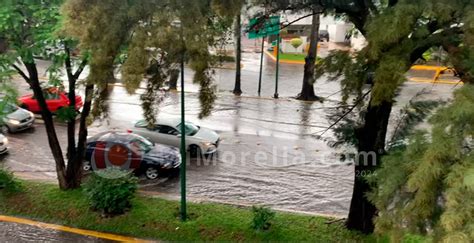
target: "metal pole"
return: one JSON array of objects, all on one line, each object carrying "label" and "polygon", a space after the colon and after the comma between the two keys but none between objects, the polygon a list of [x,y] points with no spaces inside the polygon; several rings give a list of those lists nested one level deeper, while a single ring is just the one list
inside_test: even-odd
[{"label": "metal pole", "polygon": [[260,69],[259,77],[258,92],[258,96],[262,95],[261,94],[262,77],[263,67],[264,50],[264,43],[265,37],[263,37],[262,40],[261,48],[261,52]]},{"label": "metal pole", "polygon": [[278,90],[279,72],[280,53],[280,33],[278,33],[277,38],[277,54],[276,71],[276,78],[275,91],[274,98],[277,99],[279,98]]},{"label": "metal pole", "polygon": [[[182,162],[180,168],[180,174],[181,196],[181,220],[185,222],[187,218],[186,205],[186,162],[187,164],[186,155],[187,150],[186,147],[186,141],[185,118],[185,101],[184,82],[184,47],[183,51],[181,61],[181,147],[180,145],[181,150],[181,154]],[[184,46],[184,40],[182,40],[183,46]],[[183,38],[183,35],[180,36]]]}]

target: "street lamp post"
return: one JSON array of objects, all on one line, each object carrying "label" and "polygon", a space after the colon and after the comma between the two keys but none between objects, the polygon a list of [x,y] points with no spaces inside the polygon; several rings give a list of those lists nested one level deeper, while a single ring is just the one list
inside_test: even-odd
[{"label": "street lamp post", "polygon": [[182,162],[180,166],[180,180],[181,192],[180,213],[180,217],[182,221],[187,221],[186,191],[186,162],[187,164],[186,155],[187,150],[186,147],[186,137],[185,114],[185,103],[184,80],[184,73],[185,51],[185,45],[183,27],[180,21],[173,21],[173,25],[180,28],[181,50],[181,61],[180,65],[181,71],[181,138],[180,149]]},{"label": "street lamp post", "polygon": [[[186,143],[185,110],[185,103],[184,80],[184,51],[183,51],[181,63],[181,144],[180,148],[182,161],[180,169],[180,173],[181,195],[181,220],[184,221],[187,219],[186,204],[186,162],[187,164],[186,155]],[[184,45],[184,40],[183,43]]]}]

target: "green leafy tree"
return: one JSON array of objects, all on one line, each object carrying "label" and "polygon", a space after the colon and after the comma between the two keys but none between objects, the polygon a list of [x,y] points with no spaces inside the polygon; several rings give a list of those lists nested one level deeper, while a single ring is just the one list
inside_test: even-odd
[{"label": "green leafy tree", "polygon": [[[448,54],[449,60],[465,83],[472,83],[473,67],[472,45],[473,45],[472,5],[470,1],[427,0],[419,1],[396,0],[382,1],[292,1],[264,1],[275,10],[311,10],[313,5],[318,4],[324,12],[337,14],[345,16],[367,40],[368,44],[366,48],[354,54],[347,52],[334,52],[317,65],[316,78],[324,74],[329,74],[331,79],[341,79],[344,102],[355,95],[356,106],[362,106],[365,97],[370,94],[370,99],[362,118],[362,126],[355,128],[353,132],[359,152],[364,153],[373,152],[377,153],[377,165],[381,164],[380,157],[385,153],[387,128],[393,104],[399,88],[405,81],[405,74],[414,63],[430,48],[441,46]],[[374,228],[372,220],[376,213],[376,207],[367,199],[366,194],[371,188],[364,178],[356,176],[354,190],[347,225],[351,229],[359,230],[368,233],[372,232]],[[362,163],[355,166],[356,175],[369,174],[378,166],[366,166]]]},{"label": "green leafy tree", "polygon": [[142,1],[108,0],[97,2],[93,2],[85,0],[67,0],[65,7],[66,24],[68,33],[79,39],[82,46],[91,51],[90,72],[89,80],[107,80],[108,75],[114,68],[114,61],[120,53],[120,47],[127,46],[127,56],[121,68],[122,75],[128,92],[133,94],[142,82],[146,82],[147,90],[142,97],[142,105],[144,109],[144,115],[151,123],[156,119],[157,105],[160,100],[157,96],[158,88],[162,86],[175,68],[169,68],[184,59],[195,72],[194,82],[200,84],[199,98],[201,103],[201,117],[209,115],[216,98],[211,67],[214,59],[209,52],[209,47],[215,46],[218,38],[223,32],[223,28],[219,25],[222,18],[213,11],[216,2],[208,0],[189,1],[179,0],[156,1],[152,0]]},{"label": "green leafy tree", "polygon": [[456,92],[454,102],[448,106],[439,110],[431,120],[432,126],[431,133],[419,132],[413,135],[406,146],[401,146],[391,150],[388,156],[383,157],[383,166],[369,179],[374,185],[374,190],[369,197],[378,208],[379,214],[375,221],[376,225],[376,231],[381,234],[390,234],[394,240],[400,240],[406,233],[427,235],[439,241],[450,242],[471,242],[474,237],[474,204],[474,156],[473,152],[474,146],[473,139],[474,131],[472,125],[474,121],[474,85],[467,85]]},{"label": "green leafy tree", "polygon": [[[41,115],[44,121],[49,143],[56,165],[57,174],[60,188],[67,189],[79,187],[81,179],[81,166],[84,153],[87,134],[86,119],[88,115],[92,100],[92,94],[93,86],[88,84],[86,88],[86,98],[80,120],[79,137],[77,147],[75,141],[76,132],[75,92],[78,78],[87,64],[87,56],[83,57],[77,64],[72,55],[73,41],[64,37],[60,32],[60,18],[59,9],[62,1],[21,0],[17,1],[2,0],[0,10],[0,31],[5,48],[3,48],[2,59],[7,60],[8,70],[14,70],[28,83],[34,94],[42,111]],[[69,85],[69,94],[70,105],[57,114],[68,122],[68,147],[67,156],[68,162],[66,167],[65,161],[52,118],[53,114],[48,109],[39,78],[38,68],[34,57],[42,55],[48,46],[57,46],[61,48],[52,53],[54,61],[48,71],[52,82],[57,81],[62,68],[66,71]]]}]

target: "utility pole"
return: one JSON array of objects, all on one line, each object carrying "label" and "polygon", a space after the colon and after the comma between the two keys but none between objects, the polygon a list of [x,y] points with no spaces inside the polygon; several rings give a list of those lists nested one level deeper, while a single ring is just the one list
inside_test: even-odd
[{"label": "utility pole", "polygon": [[264,51],[264,45],[265,37],[262,38],[261,51],[260,68],[259,78],[258,91],[258,96],[262,95],[261,94],[262,77],[263,67]]},{"label": "utility pole", "polygon": [[279,98],[278,89],[279,75],[279,71],[280,53],[280,33],[278,33],[277,36],[277,53],[276,70],[276,78],[275,89],[274,98],[277,99]]}]

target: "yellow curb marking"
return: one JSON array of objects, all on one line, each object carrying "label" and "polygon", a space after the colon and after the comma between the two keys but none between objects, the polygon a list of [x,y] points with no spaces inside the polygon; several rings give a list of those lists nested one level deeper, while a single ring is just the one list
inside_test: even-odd
[{"label": "yellow curb marking", "polygon": [[6,216],[0,215],[0,221],[12,223],[22,224],[42,228],[60,231],[72,233],[87,236],[115,241],[122,242],[149,242],[142,240],[138,239],[129,237],[106,233],[99,232],[68,227],[66,226],[57,225],[34,221],[26,219]]},{"label": "yellow curb marking", "polygon": [[462,85],[463,83],[462,81],[450,80],[445,80],[443,81],[439,80],[435,80],[435,81],[431,79],[425,78],[424,78],[413,77],[409,78],[409,81],[415,82],[426,83],[443,84],[450,84],[454,85],[458,84]]},{"label": "yellow curb marking", "polygon": [[463,82],[449,79],[451,80],[439,80],[439,79],[444,71],[448,71],[453,70],[448,67],[444,66],[438,66],[418,65],[414,65],[411,67],[411,71],[412,70],[435,71],[435,74],[432,80],[428,79],[415,77],[409,79],[412,81],[417,82],[433,83],[450,84],[463,84]]},{"label": "yellow curb marking", "polygon": [[[305,64],[305,62],[304,61],[300,61],[284,60],[280,59],[280,63],[293,64]],[[276,57],[272,56],[274,55],[269,52],[270,51],[264,50],[265,54],[271,58],[272,60],[276,62]]]},{"label": "yellow curb marking", "polygon": [[411,68],[411,69],[416,70],[429,70],[434,71],[441,70],[445,70],[449,69],[448,67],[444,66],[437,66],[421,65],[413,65]]}]

